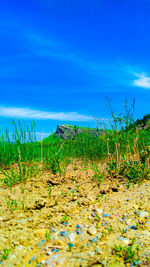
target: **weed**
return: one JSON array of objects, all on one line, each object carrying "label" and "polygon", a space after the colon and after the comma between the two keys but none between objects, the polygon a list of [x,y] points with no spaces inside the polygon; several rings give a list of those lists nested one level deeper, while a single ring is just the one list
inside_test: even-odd
[{"label": "weed", "polygon": [[97,212],[95,215],[95,216],[98,221],[102,220],[101,219],[99,215],[98,214]]},{"label": "weed", "polygon": [[93,164],[92,162],[91,167],[94,172],[93,178],[97,181],[98,185],[99,185],[99,184],[104,182],[104,172],[102,172],[100,168],[99,169],[98,164],[94,163]]},{"label": "weed", "polygon": [[25,189],[22,187],[20,187],[21,192],[24,193]]},{"label": "weed", "polygon": [[21,199],[22,210],[25,210],[24,200],[23,202]]},{"label": "weed", "polygon": [[65,215],[61,220],[61,223],[65,223],[68,222],[69,218],[69,217]]},{"label": "weed", "polygon": [[5,248],[4,250],[3,248],[3,253],[0,254],[2,254],[1,259],[2,260],[6,260],[8,257],[11,249],[9,248]]},{"label": "weed", "polygon": [[49,241],[51,239],[50,236],[50,231],[46,230],[45,236],[47,241]]},{"label": "weed", "polygon": [[108,229],[108,231],[110,234],[113,230],[111,225]]},{"label": "weed", "polygon": [[15,209],[16,211],[18,207],[18,204],[16,200],[11,200],[13,201],[5,199],[7,206],[8,210],[9,208],[12,213]]},{"label": "weed", "polygon": [[135,250],[134,251],[133,247],[135,240],[135,238],[133,238],[131,244],[130,244],[127,246],[122,247],[121,245],[117,246],[116,243],[112,250],[112,253],[117,255],[119,257],[123,258],[123,259],[126,265],[127,262],[128,263],[133,263],[134,260],[139,261],[137,254],[137,253],[139,250],[139,246],[136,246]]},{"label": "weed", "polygon": [[52,193],[52,186],[51,188],[49,184],[48,186],[48,191],[49,189],[48,194],[50,197]]},{"label": "weed", "polygon": [[130,186],[131,185],[129,180],[128,179],[126,186],[129,190]]}]

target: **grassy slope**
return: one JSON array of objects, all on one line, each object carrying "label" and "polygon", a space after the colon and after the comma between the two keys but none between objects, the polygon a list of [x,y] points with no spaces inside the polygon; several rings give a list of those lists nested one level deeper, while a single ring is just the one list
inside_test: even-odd
[{"label": "grassy slope", "polygon": [[[138,121],[129,127],[120,129],[120,131],[116,130],[105,130],[103,136],[97,136],[89,133],[85,127],[85,131],[75,136],[73,141],[71,137],[64,141],[59,137],[54,137],[54,133],[40,142],[33,142],[32,138],[29,142],[25,142],[26,128],[23,128],[20,124],[15,126],[15,130],[14,134],[15,138],[15,143],[5,142],[3,138],[0,143],[0,165],[2,169],[11,169],[11,176],[5,180],[9,181],[13,175],[14,183],[15,183],[15,177],[21,177],[16,181],[21,181],[25,176],[27,178],[31,168],[31,165],[36,167],[38,162],[43,164],[43,167],[48,169],[54,173],[59,172],[64,172],[67,165],[70,160],[79,158],[93,162],[104,160],[106,161],[109,169],[108,173],[111,177],[125,174],[125,171],[129,173],[128,179],[135,179],[135,177],[147,177],[147,173],[149,172],[149,157],[150,137],[149,116],[146,116],[146,120],[144,117],[144,125],[148,126],[144,127],[140,130],[136,130],[139,128],[139,121]],[[13,163],[17,164],[17,170],[13,170]],[[20,142],[20,134],[23,141],[24,139],[24,143]],[[5,171],[5,176],[7,176],[7,171]],[[32,170],[34,176],[34,167]],[[135,160],[130,160],[135,157]],[[27,129],[29,132],[29,127]],[[28,135],[30,136],[30,131]]]}]

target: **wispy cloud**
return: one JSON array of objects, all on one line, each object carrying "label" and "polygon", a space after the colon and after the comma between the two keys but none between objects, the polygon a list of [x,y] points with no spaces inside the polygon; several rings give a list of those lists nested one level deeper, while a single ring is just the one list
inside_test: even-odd
[{"label": "wispy cloud", "polygon": [[47,111],[36,110],[24,107],[20,108],[16,107],[8,107],[0,106],[0,116],[3,117],[20,118],[32,119],[51,120],[70,121],[90,121],[94,119],[90,116],[79,114],[76,112],[45,112]]},{"label": "wispy cloud", "polygon": [[26,34],[25,37],[27,43],[28,41],[28,46],[29,46],[33,53],[40,57],[53,58],[59,61],[61,61],[72,65],[72,66],[77,68],[93,76],[100,78],[101,74],[104,73],[110,76],[111,76],[111,74],[112,70],[117,72],[119,68],[115,66],[115,64],[106,63],[99,61],[96,57],[96,60],[90,60],[88,56],[72,50],[72,47],[69,46],[57,40],[57,41],[50,38],[46,38],[43,36],[39,34]]},{"label": "wispy cloud", "polygon": [[136,86],[141,87],[146,89],[150,89],[150,77],[149,77],[144,73],[140,74],[138,73],[134,73],[134,75],[139,79],[137,79],[133,81],[133,85]]}]

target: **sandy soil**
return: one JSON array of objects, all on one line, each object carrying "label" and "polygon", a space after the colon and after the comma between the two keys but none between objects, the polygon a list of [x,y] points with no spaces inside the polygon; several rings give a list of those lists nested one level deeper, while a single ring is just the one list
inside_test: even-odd
[{"label": "sandy soil", "polygon": [[[150,266],[150,197],[150,181],[145,181],[140,185],[131,185],[129,189],[126,186],[126,181],[112,180],[107,178],[99,186],[93,176],[93,171],[78,163],[70,165],[65,175],[52,175],[47,171],[43,171],[39,178],[30,180],[25,184],[16,185],[12,189],[0,187],[0,259],[1,257],[0,266],[63,266],[132,266]],[[120,256],[116,254],[115,245],[128,248],[134,239],[132,250],[136,254],[127,259],[124,251]],[[3,259],[5,255],[4,249],[10,249],[9,255],[7,259]]]}]

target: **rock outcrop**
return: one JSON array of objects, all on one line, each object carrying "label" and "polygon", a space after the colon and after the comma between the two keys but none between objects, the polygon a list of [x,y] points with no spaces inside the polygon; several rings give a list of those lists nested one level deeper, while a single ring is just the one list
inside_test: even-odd
[{"label": "rock outcrop", "polygon": [[74,136],[81,133],[85,131],[91,133],[89,134],[94,134],[98,136],[98,135],[102,135],[102,130],[98,129],[84,128],[85,127],[81,128],[80,128],[76,126],[59,125],[58,124],[57,129],[54,136],[56,137],[60,137],[65,140],[69,138],[74,138]]}]

